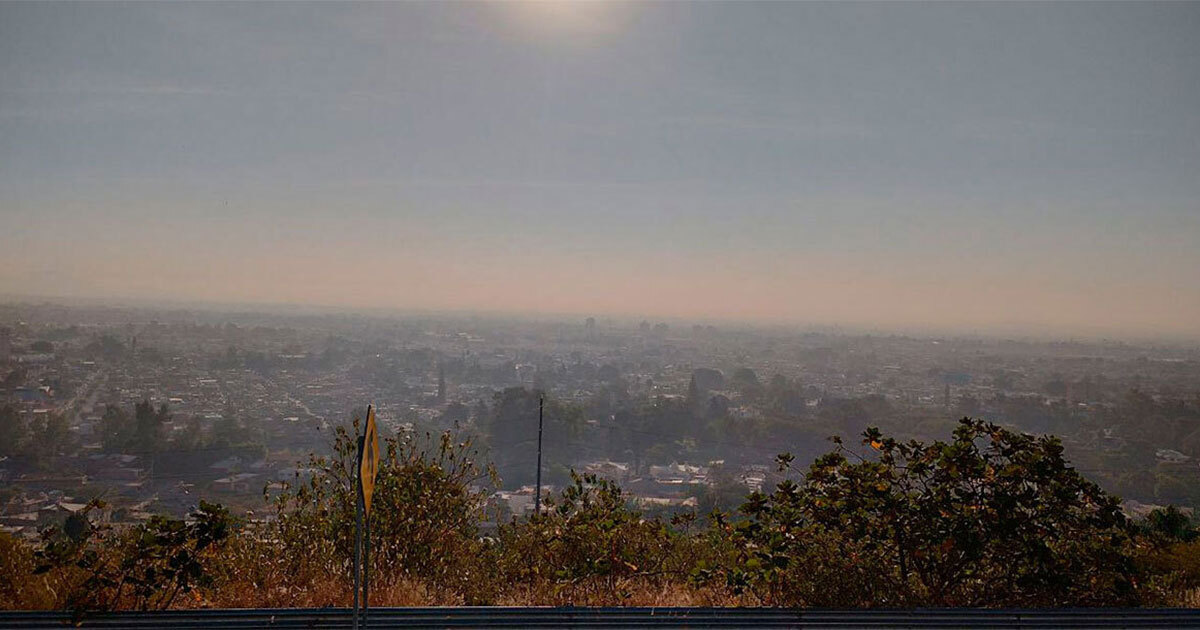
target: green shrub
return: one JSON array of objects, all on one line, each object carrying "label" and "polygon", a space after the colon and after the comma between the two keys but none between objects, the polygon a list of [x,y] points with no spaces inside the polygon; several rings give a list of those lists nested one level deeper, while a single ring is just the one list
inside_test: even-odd
[{"label": "green shrub", "polygon": [[[594,476],[570,472],[571,482],[556,500],[548,500],[543,514],[526,521],[514,520],[500,528],[497,545],[499,574],[505,584],[525,584],[533,588],[542,588],[555,604],[618,604],[632,596],[634,589],[656,586],[668,581],[684,582],[705,550],[692,535],[675,529],[660,519],[646,519],[629,505],[628,499],[615,483]],[[692,519],[680,518],[675,524],[688,525]]]},{"label": "green shrub", "polygon": [[[462,595],[465,601],[476,602],[487,598],[488,594],[480,591],[495,583],[486,573],[492,565],[480,559],[489,550],[478,534],[487,495],[485,488],[493,480],[488,468],[482,465],[470,440],[456,442],[449,432],[434,436],[392,438],[385,440],[385,453],[376,478],[371,517],[371,569],[373,582],[383,587],[395,580],[412,579]],[[284,562],[291,565],[286,572],[300,576],[319,571],[334,576],[350,576],[354,544],[356,491],[354,473],[357,460],[357,437],[338,427],[330,456],[311,456],[308,466],[316,472],[310,479],[298,483],[275,498],[276,518],[263,534],[278,545]]]},{"label": "green shrub", "polygon": [[[234,522],[226,508],[201,501],[198,509],[186,520],[155,516],[145,524],[125,529],[94,526],[84,518],[69,520],[63,529],[51,528],[44,531],[42,547],[35,554],[38,564],[33,574],[60,573],[65,590],[56,604],[78,611],[121,609],[165,609],[171,607],[180,595],[211,584],[212,576],[206,569],[232,532]],[[88,509],[102,506],[94,501]]]},{"label": "green shrub", "polygon": [[[733,533],[743,549],[739,563],[726,574],[734,583],[763,593],[766,604],[814,605],[808,590],[811,576],[850,570],[863,562],[869,569],[861,593],[848,597],[847,606],[859,601],[876,605],[999,606],[1131,605],[1138,601],[1129,527],[1115,500],[1068,466],[1057,438],[1016,434],[993,424],[963,418],[950,441],[899,443],[872,428],[864,432],[863,444],[876,453],[870,460],[856,456],[835,437],[836,450],[814,461],[802,483],[784,481],[771,495],[753,494],[741,510],[747,519]],[[784,454],[779,463],[789,467],[792,458]]]}]

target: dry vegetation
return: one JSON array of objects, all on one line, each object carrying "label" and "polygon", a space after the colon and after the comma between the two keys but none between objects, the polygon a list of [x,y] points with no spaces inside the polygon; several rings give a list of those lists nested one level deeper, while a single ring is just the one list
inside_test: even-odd
[{"label": "dry vegetation", "polygon": [[[1065,465],[1058,440],[1018,435],[986,423],[964,420],[950,441],[900,444],[871,429],[863,437],[876,456],[860,460],[842,446],[810,465],[800,482],[785,481],[771,495],[752,494],[738,514],[645,518],[631,508],[618,487],[600,478],[577,476],[538,519],[507,522],[492,535],[480,535],[488,473],[469,441],[457,442],[450,435],[387,443],[374,500],[371,601],[376,606],[456,605],[803,606],[1050,606],[1091,605],[1196,606],[1200,597],[1200,542],[1189,519],[1175,510],[1159,511],[1144,523],[1129,523],[1111,498]],[[330,454],[309,462],[319,473],[273,498],[274,519],[258,524],[239,522],[220,506],[204,503],[187,519],[156,518],[138,528],[112,529],[78,518],[45,533],[37,546],[0,535],[0,608],[143,609],[202,607],[299,607],[348,606],[352,599],[349,564],[353,542],[353,434],[340,430]]]}]

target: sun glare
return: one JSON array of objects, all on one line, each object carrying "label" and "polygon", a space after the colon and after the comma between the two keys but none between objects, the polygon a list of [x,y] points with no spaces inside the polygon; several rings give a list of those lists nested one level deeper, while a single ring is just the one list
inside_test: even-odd
[{"label": "sun glare", "polygon": [[620,23],[627,7],[624,3],[606,2],[595,0],[551,0],[517,2],[505,6],[511,7],[521,25],[525,28],[546,35],[565,35],[570,36],[602,34],[614,30]]}]

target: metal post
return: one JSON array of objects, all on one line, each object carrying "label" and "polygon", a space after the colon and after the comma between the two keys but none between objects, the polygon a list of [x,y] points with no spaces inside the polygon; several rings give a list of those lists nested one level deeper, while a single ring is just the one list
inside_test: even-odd
[{"label": "metal post", "polygon": [[369,607],[369,578],[370,556],[370,518],[369,513],[365,513],[363,518],[364,532],[363,559],[363,582],[362,605],[362,615],[361,624],[363,629],[365,630],[367,626],[367,611]]},{"label": "metal post", "polygon": [[[355,482],[356,510],[355,546],[353,555],[354,587],[352,617],[352,629],[357,630],[359,623],[360,562],[362,542],[363,510],[363,495],[362,490],[361,467],[356,465],[354,476]],[[360,461],[363,453],[365,438],[360,436],[358,440],[358,457],[355,462]]]},{"label": "metal post", "polygon": [[537,451],[537,462],[535,500],[535,516],[540,515],[541,478],[542,470],[542,444],[543,422],[544,394],[539,394],[538,442]]}]

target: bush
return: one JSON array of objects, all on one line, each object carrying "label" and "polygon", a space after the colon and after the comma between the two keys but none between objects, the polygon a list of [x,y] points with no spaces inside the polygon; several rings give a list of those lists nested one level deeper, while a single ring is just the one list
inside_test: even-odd
[{"label": "bush", "polygon": [[[740,563],[725,574],[732,583],[762,594],[765,604],[815,605],[809,582],[812,576],[868,568],[846,601],[835,605],[970,606],[1054,606],[1129,605],[1138,602],[1129,526],[1114,499],[1066,465],[1058,439],[1017,434],[993,424],[963,418],[950,442],[900,443],[868,428],[862,442],[876,453],[871,459],[858,458],[835,438],[837,449],[814,462],[802,484],[785,480],[770,497],[754,493],[741,510],[747,519],[733,533],[742,549]],[[786,454],[779,459],[784,468],[792,462]]]},{"label": "bush", "polygon": [[[491,569],[489,563],[479,561],[488,548],[478,535],[487,493],[476,484],[486,484],[491,478],[490,471],[480,464],[471,440],[455,441],[449,432],[436,436],[392,438],[385,440],[385,457],[381,460],[372,501],[371,530],[371,583],[382,588],[401,580],[415,580],[444,591],[458,594],[470,604],[488,597],[479,589],[490,587],[493,581],[480,573]],[[330,456],[311,457],[308,466],[314,473],[310,479],[298,482],[275,499],[276,519],[262,536],[280,547],[281,577],[320,574],[349,580],[354,546],[356,490],[357,438],[339,426]]]},{"label": "bush", "polygon": [[[505,584],[522,584],[544,596],[543,601],[557,605],[619,605],[633,597],[636,590],[660,588],[667,582],[683,583],[705,551],[695,538],[675,529],[660,519],[647,520],[629,506],[627,499],[616,484],[592,475],[580,475],[571,471],[572,483],[563,490],[559,499],[547,501],[545,512],[527,521],[514,521],[500,528],[497,546],[499,574]],[[675,521],[678,526],[689,526],[693,518],[683,517]]]},{"label": "bush", "polygon": [[[43,546],[34,554],[39,563],[33,574],[56,573],[65,590],[63,605],[77,611],[123,609],[145,610],[170,608],[181,594],[191,593],[194,589],[211,584],[212,576],[206,569],[232,532],[233,521],[228,511],[221,506],[201,501],[198,509],[186,520],[154,516],[146,524],[123,530],[93,526],[85,516],[68,520],[63,529],[49,528],[43,532]],[[88,509],[101,506],[95,501]]]},{"label": "bush", "polygon": [[[802,481],[783,480],[770,495],[752,493],[737,514],[646,519],[616,484],[590,475],[570,474],[571,483],[535,517],[501,524],[492,538],[481,535],[488,487],[494,479],[469,440],[458,441],[449,433],[386,440],[373,501],[371,563],[372,605],[748,605],[833,607],[1175,605],[1194,601],[1200,585],[1200,545],[1191,522],[1169,508],[1137,527],[1128,523],[1112,498],[1068,467],[1057,439],[1017,434],[985,422],[963,419],[949,441],[900,443],[870,428],[862,440],[870,457],[859,457],[841,443],[811,465]],[[0,608],[151,609],[192,606],[346,606],[352,601],[350,562],[354,541],[356,435],[342,427],[336,431],[330,455],[309,457],[311,477],[300,478],[273,499],[273,519],[239,524],[224,508],[204,502],[185,520],[156,517],[143,525],[122,529],[92,525],[87,516],[97,502],[59,527],[46,529],[37,547],[0,534]],[[782,455],[781,472],[791,469],[792,458]]]}]

